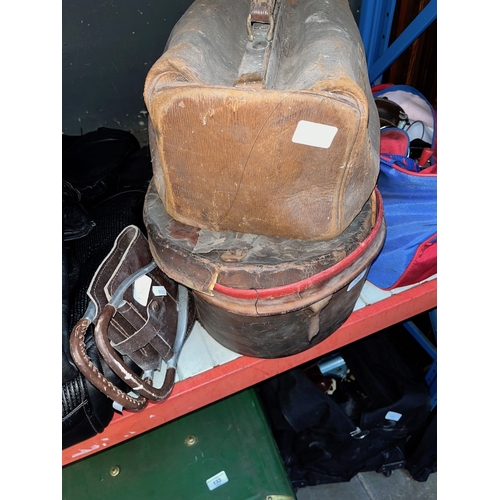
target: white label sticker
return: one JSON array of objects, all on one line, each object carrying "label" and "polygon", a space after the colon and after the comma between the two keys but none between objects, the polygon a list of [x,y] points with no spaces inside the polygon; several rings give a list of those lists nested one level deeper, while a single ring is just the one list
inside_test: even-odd
[{"label": "white label sticker", "polygon": [[136,301],[142,305],[146,307],[148,299],[152,280],[149,276],[145,275],[139,278],[134,282],[133,291],[133,296]]},{"label": "white label sticker", "polygon": [[385,419],[390,420],[397,421],[395,422],[399,421],[402,416],[402,414],[392,411],[388,411],[385,417]]},{"label": "white label sticker", "polygon": [[153,286],[152,289],[153,294],[156,296],[166,296],[167,294],[166,288],[163,286]]},{"label": "white label sticker", "polygon": [[316,123],[304,120],[300,120],[297,125],[296,129],[292,138],[292,142],[309,146],[327,149],[331,146],[333,140],[338,130],[338,128],[334,126]]},{"label": "white label sticker", "polygon": [[368,269],[364,269],[349,285],[347,289],[347,293],[349,291],[362,279],[365,274],[367,270]]},{"label": "white label sticker", "polygon": [[226,471],[222,471],[217,474],[206,480],[206,483],[210,491],[211,491],[224,484],[228,482],[228,478],[225,472]]}]

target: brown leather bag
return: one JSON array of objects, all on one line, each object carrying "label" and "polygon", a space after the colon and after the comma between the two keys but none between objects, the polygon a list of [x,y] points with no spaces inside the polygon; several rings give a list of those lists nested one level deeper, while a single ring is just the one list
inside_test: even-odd
[{"label": "brown leather bag", "polygon": [[252,2],[248,0],[196,0],[172,30],[165,51],[147,74],[144,96],[149,115],[149,132],[154,174],[154,184],[168,214],[180,223],[214,231],[225,230],[306,240],[330,239],[341,234],[360,212],[374,190],[379,170],[379,118],[369,85],[363,44],[347,0],[312,0],[305,2],[292,0]]},{"label": "brown leather bag", "polygon": [[[137,226],[132,225],[125,228],[118,236],[113,247],[96,272],[88,289],[89,305],[84,315],[75,326],[70,337],[70,353],[77,367],[93,385],[122,407],[134,411],[142,410],[149,400],[162,401],[169,395],[174,385],[177,362],[182,347],[194,323],[194,307],[188,290],[166,276],[157,266],[150,253],[148,242]],[[91,322],[95,324],[94,336],[97,347],[105,362],[130,389],[130,393],[126,393],[106,378],[92,362],[86,352],[85,335]],[[162,378],[159,388],[153,385],[157,377]]]}]

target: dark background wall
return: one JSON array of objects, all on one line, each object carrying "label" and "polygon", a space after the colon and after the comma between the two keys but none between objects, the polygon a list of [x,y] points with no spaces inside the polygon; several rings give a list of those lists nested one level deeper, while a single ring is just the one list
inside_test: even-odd
[{"label": "dark background wall", "polygon": [[188,0],[141,1],[137,0],[88,0],[84,1],[62,0],[62,116],[63,134],[79,135],[102,126],[125,129],[133,131],[145,129],[145,111],[142,94],[146,73],[162,53],[171,29],[192,2]]}]

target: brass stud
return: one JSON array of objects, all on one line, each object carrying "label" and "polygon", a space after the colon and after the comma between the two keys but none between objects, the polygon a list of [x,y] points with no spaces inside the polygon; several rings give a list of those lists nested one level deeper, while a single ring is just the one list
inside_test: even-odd
[{"label": "brass stud", "polygon": [[115,465],[116,466],[112,466],[110,470],[110,474],[112,477],[116,477],[120,472],[120,467]]},{"label": "brass stud", "polygon": [[188,446],[192,446],[193,445],[198,441],[197,437],[193,435],[189,435],[185,440],[185,444]]}]

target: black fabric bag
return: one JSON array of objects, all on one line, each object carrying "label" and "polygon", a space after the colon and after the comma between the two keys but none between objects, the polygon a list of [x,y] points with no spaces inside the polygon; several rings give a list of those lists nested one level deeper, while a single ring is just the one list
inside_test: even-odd
[{"label": "black fabric bag", "polygon": [[[133,224],[145,231],[142,216],[145,193],[152,175],[149,147],[140,148],[137,140],[130,132],[103,128],[79,137],[63,136],[63,225],[62,266],[62,449],[66,448],[102,432],[114,415],[113,402],[85,379],[73,362],[69,350],[69,336],[74,326],[85,312],[88,302],[87,289],[95,272],[110,250],[117,235],[127,226]],[[88,354],[93,363],[105,377],[122,390],[129,389],[103,361],[94,341],[91,326],[85,341]],[[134,363],[129,361],[132,369]]]},{"label": "black fabric bag", "polygon": [[319,387],[307,370],[297,368],[259,384],[259,394],[268,413],[270,424],[288,472],[295,488],[315,485],[348,481],[358,473],[364,471],[376,471],[389,475],[392,470],[405,467],[405,444],[408,437],[422,427],[430,413],[430,397],[423,379],[409,368],[382,331],[347,346],[339,351],[349,370],[347,378],[335,380],[336,389],[331,395]]},{"label": "black fabric bag", "polygon": [[427,481],[429,475],[437,471],[437,406],[429,418],[429,423],[425,426],[423,431],[412,436],[407,443],[406,464],[406,468],[414,480],[421,482]]},{"label": "black fabric bag", "polygon": [[95,224],[88,215],[88,209],[112,195],[131,189],[146,190],[152,175],[151,157],[148,145],[141,148],[135,136],[127,131],[102,127],[97,130],[78,136],[62,135],[62,175],[63,229],[64,241],[69,241],[84,237],[89,234]]},{"label": "black fabric bag", "polygon": [[124,170],[125,161],[141,149],[139,141],[132,133],[124,130],[101,127],[96,130],[77,136],[62,135],[62,175],[64,182],[78,192],[82,201],[95,200],[102,196],[107,196],[111,192],[118,192],[122,189],[120,172]]}]

